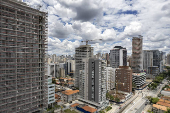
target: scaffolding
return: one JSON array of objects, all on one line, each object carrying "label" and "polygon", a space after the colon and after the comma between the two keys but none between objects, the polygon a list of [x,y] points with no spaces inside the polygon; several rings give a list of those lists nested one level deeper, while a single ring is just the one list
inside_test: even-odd
[{"label": "scaffolding", "polygon": [[45,55],[47,50],[47,46],[48,40],[47,42],[48,26],[47,13],[31,8],[27,5],[25,3],[14,0],[0,0],[0,112],[7,113],[16,112],[14,113],[19,113],[34,112],[42,109],[47,107],[47,77],[45,74]]}]

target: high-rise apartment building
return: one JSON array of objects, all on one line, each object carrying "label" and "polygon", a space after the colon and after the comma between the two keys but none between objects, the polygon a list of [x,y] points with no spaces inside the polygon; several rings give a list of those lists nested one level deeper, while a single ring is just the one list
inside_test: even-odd
[{"label": "high-rise apartment building", "polygon": [[143,50],[143,67],[144,71],[148,73],[148,67],[154,66],[153,65],[153,52],[149,50]]},{"label": "high-rise apartment building", "polygon": [[75,49],[75,76],[74,74],[75,82],[75,87],[78,87],[79,89],[79,75],[80,77],[79,72],[81,70],[83,70],[82,59],[85,58],[91,58],[93,55],[93,47],[90,46],[92,45],[81,45],[81,46]]},{"label": "high-rise apartment building", "polygon": [[132,42],[132,63],[131,68],[132,66],[132,71],[135,73],[140,73],[143,69],[143,60],[142,56],[143,58],[142,52],[143,38],[140,34],[139,37],[133,37]]},{"label": "high-rise apartment building", "polygon": [[110,64],[112,68],[118,68],[120,66],[127,66],[127,52],[126,48],[124,48],[120,46],[116,46],[111,50],[110,51]]},{"label": "high-rise apartment building", "polygon": [[158,66],[160,68],[161,54],[159,50],[151,50],[153,53],[153,66]]},{"label": "high-rise apartment building", "polygon": [[31,8],[24,3],[16,0],[0,0],[0,113],[27,113],[39,111],[47,107],[48,102],[47,101],[47,77],[45,74],[45,54],[47,47],[47,13]]},{"label": "high-rise apartment building", "polygon": [[48,75],[48,105],[50,105],[54,103],[55,101],[55,84],[52,84],[52,76],[50,75]]},{"label": "high-rise apartment building", "polygon": [[167,57],[166,63],[169,65],[170,65],[170,54],[168,54]]},{"label": "high-rise apartment building", "polygon": [[118,86],[118,90],[121,91],[131,93],[132,91],[132,69],[128,66],[118,66],[120,67],[116,69],[115,76],[115,80]]},{"label": "high-rise apartment building", "polygon": [[59,64],[57,63],[48,63],[48,75],[51,75],[52,77],[56,77],[56,78],[60,77],[60,71]]},{"label": "high-rise apartment building", "polygon": [[101,104],[105,102],[106,102],[106,61],[97,59],[95,58],[85,58],[87,59],[83,59],[83,70],[80,70],[80,89],[80,97],[86,100],[89,100],[93,102]]},{"label": "high-rise apartment building", "polygon": [[116,68],[108,67],[106,67],[106,90],[109,91],[113,89],[114,87],[115,89],[115,72]]},{"label": "high-rise apartment building", "polygon": [[52,61],[53,63],[57,62],[57,58],[56,54],[53,54],[52,57]]}]

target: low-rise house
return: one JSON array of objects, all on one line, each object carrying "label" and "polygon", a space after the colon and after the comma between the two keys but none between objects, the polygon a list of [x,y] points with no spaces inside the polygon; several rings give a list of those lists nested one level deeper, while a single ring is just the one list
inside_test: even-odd
[{"label": "low-rise house", "polygon": [[155,104],[153,104],[153,112],[156,113],[165,113],[163,112],[167,111],[167,109],[168,107],[163,106]]},{"label": "low-rise house", "polygon": [[162,94],[165,96],[170,96],[170,89],[164,89],[166,90],[162,90],[161,93]]},{"label": "low-rise house", "polygon": [[76,106],[77,110],[78,110],[84,113],[97,113],[97,109],[94,108],[83,104]]},{"label": "low-rise house", "polygon": [[166,111],[168,111],[166,110],[170,108],[170,101],[162,99],[161,99],[155,104],[153,104],[153,112],[156,113],[164,113]]},{"label": "low-rise house", "polygon": [[64,90],[66,91],[62,91],[61,99],[63,102],[64,103],[68,103],[73,101],[77,99],[79,91],[80,90]]}]

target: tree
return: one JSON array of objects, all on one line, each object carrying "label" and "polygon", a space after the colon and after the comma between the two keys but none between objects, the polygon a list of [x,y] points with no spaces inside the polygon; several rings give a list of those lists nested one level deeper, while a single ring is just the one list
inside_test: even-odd
[{"label": "tree", "polygon": [[110,100],[114,101],[114,98],[111,94],[110,96]]},{"label": "tree", "polygon": [[106,96],[106,98],[109,99],[110,97],[110,95],[107,91]]},{"label": "tree", "polygon": [[55,84],[56,84],[56,80],[54,79],[52,79],[52,83]]},{"label": "tree", "polygon": [[136,88],[136,85],[133,81],[132,83],[132,87]]},{"label": "tree", "polygon": [[117,96],[115,99],[116,102],[120,102],[120,100]]},{"label": "tree", "polygon": [[155,104],[159,101],[159,98],[152,98],[151,101],[154,105]]},{"label": "tree", "polygon": [[170,113],[170,109],[166,109],[168,110],[163,113]]}]

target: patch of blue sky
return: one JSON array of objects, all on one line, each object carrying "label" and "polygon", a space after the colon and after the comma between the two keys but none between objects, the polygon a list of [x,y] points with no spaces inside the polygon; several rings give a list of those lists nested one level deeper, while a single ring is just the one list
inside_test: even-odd
[{"label": "patch of blue sky", "polygon": [[103,25],[100,26],[102,27],[109,27],[107,26],[111,23],[109,22],[105,22],[105,24]]},{"label": "patch of blue sky", "polygon": [[101,34],[103,34],[103,32],[107,29],[102,29]]},{"label": "patch of blue sky", "polygon": [[122,32],[123,32],[126,26],[122,26],[121,28],[112,27],[115,31]]},{"label": "patch of blue sky", "polygon": [[61,21],[60,22],[64,25],[66,25],[66,22],[63,21],[62,18],[57,19]]},{"label": "patch of blue sky", "polygon": [[48,3],[43,0],[41,1],[45,4],[46,4],[47,7],[50,6]]},{"label": "patch of blue sky", "polygon": [[103,16],[106,16],[108,14],[105,12],[104,11]]},{"label": "patch of blue sky", "polygon": [[120,15],[123,14],[130,14],[137,15],[138,13],[138,11],[136,10],[128,10],[124,11],[120,10],[116,13]]},{"label": "patch of blue sky", "polygon": [[62,42],[66,39],[61,38],[58,39]]},{"label": "patch of blue sky", "polygon": [[113,42],[112,44],[121,43],[123,41],[115,41],[117,42]]}]

